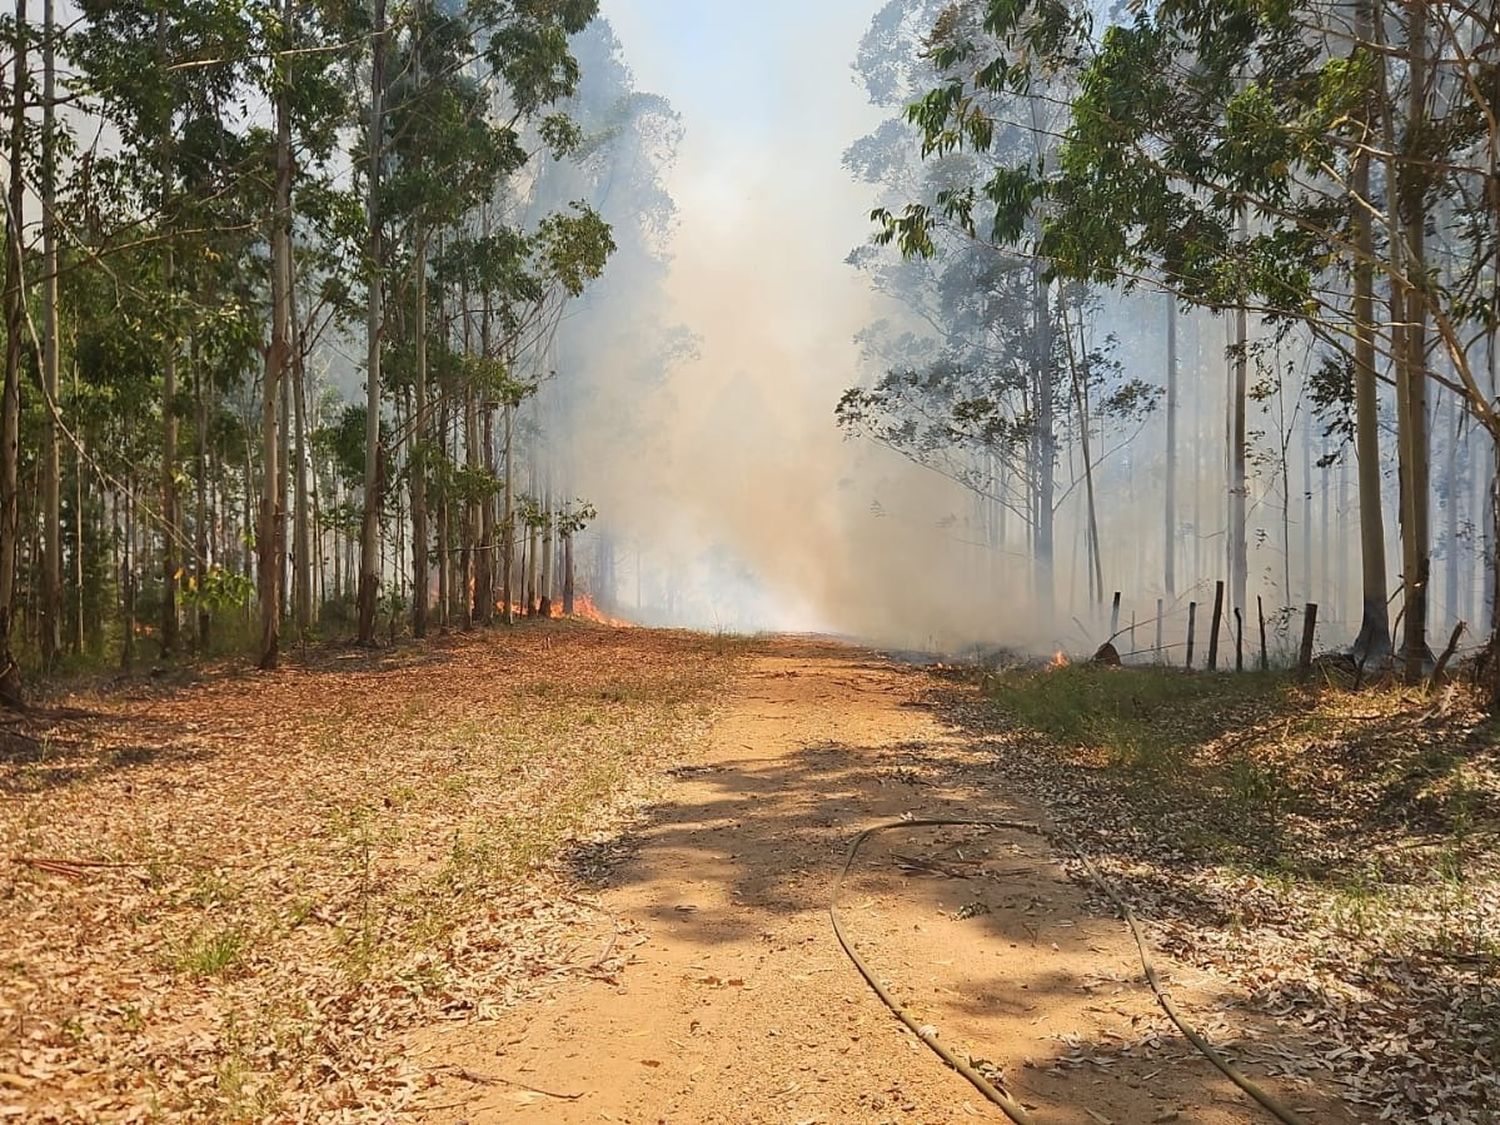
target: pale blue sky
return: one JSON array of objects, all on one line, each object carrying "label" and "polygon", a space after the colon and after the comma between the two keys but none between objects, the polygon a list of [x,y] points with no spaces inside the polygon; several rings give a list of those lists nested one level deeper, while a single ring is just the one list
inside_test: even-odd
[{"label": "pale blue sky", "polygon": [[[830,122],[833,114],[859,106],[862,99],[853,84],[850,67],[860,36],[883,0],[761,0],[757,2],[724,2],[720,0],[603,0],[602,13],[613,22],[641,86],[669,97],[706,128],[744,128],[760,133],[791,124],[789,116],[812,114]],[[837,103],[806,104],[803,99],[808,93],[837,94]]]}]

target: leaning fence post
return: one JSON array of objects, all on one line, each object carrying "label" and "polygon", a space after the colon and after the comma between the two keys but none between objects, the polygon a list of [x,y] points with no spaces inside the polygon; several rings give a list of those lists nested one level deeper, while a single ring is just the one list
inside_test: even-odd
[{"label": "leaning fence post", "polygon": [[1263,603],[1263,598],[1258,595],[1257,600],[1260,637],[1260,668],[1263,672],[1269,670],[1266,627]]},{"label": "leaning fence post", "polygon": [[1192,669],[1194,656],[1197,603],[1194,601],[1189,603],[1188,611],[1188,622],[1185,665],[1188,670]]},{"label": "leaning fence post", "polygon": [[1318,610],[1316,603],[1307,603],[1305,609],[1303,631],[1299,659],[1299,674],[1305,676],[1309,673],[1311,666]]},{"label": "leaning fence post", "polygon": [[1225,585],[1223,581],[1218,581],[1216,585],[1214,606],[1211,624],[1207,669],[1214,672],[1217,668],[1218,645],[1222,615]]},{"label": "leaning fence post", "polygon": [[1244,672],[1244,659],[1243,632],[1244,626],[1243,615],[1240,607],[1236,606],[1234,612],[1236,633],[1235,638],[1236,660],[1236,672]]}]

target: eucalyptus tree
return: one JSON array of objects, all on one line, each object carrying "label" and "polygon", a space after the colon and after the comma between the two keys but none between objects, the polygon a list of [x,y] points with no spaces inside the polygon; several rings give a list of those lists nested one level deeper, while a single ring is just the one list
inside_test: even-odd
[{"label": "eucalyptus tree", "polygon": [[[651,399],[674,365],[695,352],[696,340],[686,328],[671,321],[666,287],[678,210],[665,181],[684,134],[681,117],[666,98],[639,88],[627,60],[627,51],[607,19],[599,18],[571,41],[581,69],[576,92],[557,105],[577,128],[577,141],[567,160],[542,162],[521,201],[528,227],[573,201],[585,202],[607,223],[613,248],[604,274],[568,306],[565,326],[548,326],[532,369],[544,375],[534,395],[527,398],[527,425],[513,426],[515,443],[538,468],[554,495],[569,495],[580,489],[596,492],[603,508],[626,502],[639,481],[599,472],[599,466],[634,456],[660,421]],[[565,605],[574,530],[554,500],[549,515],[563,541],[561,566]],[[654,457],[650,470],[667,475],[671,467]]]},{"label": "eucalyptus tree", "polygon": [[[563,120],[543,111],[574,88],[579,72],[567,41],[596,15],[598,0],[479,0],[443,8],[419,1],[400,12],[396,27],[385,28],[383,8],[379,8],[369,142],[370,256],[373,270],[369,320],[368,419],[379,417],[381,370],[379,340],[388,328],[379,292],[388,262],[385,227],[395,228],[407,267],[401,314],[411,313],[403,342],[409,345],[413,416],[408,421],[408,471],[412,499],[413,631],[425,633],[429,605],[427,481],[438,444],[431,440],[428,396],[428,241],[434,231],[458,225],[457,240],[479,243],[459,221],[493,202],[536,155],[521,142],[526,126],[540,122],[556,149],[571,135]],[[362,545],[360,636],[367,642],[373,638],[373,610],[378,573],[378,499],[390,467],[390,452],[377,447],[373,425],[368,438],[365,528]],[[501,278],[526,271],[524,240],[510,239],[508,248],[489,241],[486,248],[502,252],[488,272]],[[397,81],[386,82],[386,49],[398,67]]]},{"label": "eucalyptus tree", "polygon": [[184,0],[129,0],[121,4],[87,0],[81,5],[86,21],[71,50],[80,71],[79,84],[90,108],[118,131],[120,144],[108,161],[117,165],[158,250],[162,300],[155,329],[159,342],[161,381],[161,441],[159,509],[155,514],[161,536],[161,598],[160,643],[164,654],[175,650],[178,638],[178,590],[183,536],[177,484],[179,473],[179,374],[184,309],[192,298],[183,293],[178,274],[178,259],[215,201],[195,198],[182,191],[184,157],[179,138],[228,134],[227,110],[244,92],[254,27],[246,6],[225,1],[205,5]]},{"label": "eucalyptus tree", "polygon": [[[1393,20],[1383,6],[1359,5],[1352,25],[1322,6],[1228,4],[1182,0],[1136,9],[1097,34],[1084,12],[1058,0],[1014,4],[979,0],[959,7],[971,17],[935,27],[933,54],[946,76],[909,110],[931,151],[992,150],[997,131],[984,106],[997,91],[1026,92],[1037,69],[1072,71],[1078,78],[1056,164],[1048,170],[1017,162],[1000,168],[979,189],[997,208],[996,233],[1005,242],[1019,239],[1029,223],[1040,223],[1039,251],[1059,274],[1109,284],[1146,279],[1211,310],[1251,309],[1270,325],[1292,322],[1306,326],[1349,373],[1360,457],[1364,614],[1358,649],[1367,658],[1388,651],[1378,470],[1377,381],[1396,383],[1403,504],[1404,659],[1408,676],[1419,676],[1426,661],[1427,517],[1427,388],[1446,389],[1493,436],[1500,436],[1494,401],[1476,373],[1475,342],[1494,333],[1494,303],[1475,297],[1492,271],[1496,222],[1487,192],[1496,146],[1491,86],[1483,77],[1493,38],[1466,6],[1422,0]],[[910,245],[922,239],[932,212],[916,207],[889,218],[888,230]],[[1392,316],[1383,328],[1373,310],[1374,280],[1384,280]],[[1438,227],[1445,253],[1430,254],[1425,231]],[[943,212],[962,211],[969,200],[961,194],[944,200]]]},{"label": "eucalyptus tree", "polygon": [[9,104],[10,116],[6,219],[6,257],[4,303],[6,346],[3,386],[0,390],[0,700],[13,706],[21,702],[20,675],[11,647],[12,608],[15,603],[20,503],[18,473],[21,414],[20,382],[24,325],[26,247],[24,232],[24,191],[29,77],[27,63],[30,31],[25,0],[17,0],[11,34],[14,49]]},{"label": "eucalyptus tree", "polygon": [[[976,196],[975,187],[1009,162],[1044,168],[1055,159],[1055,117],[1068,89],[1047,75],[1045,100],[998,88],[976,96],[991,130],[984,148],[967,152],[927,137],[897,116],[847,150],[845,165],[882,192],[875,218],[886,225],[873,245],[856,252],[850,260],[908,311],[904,323],[877,322],[861,338],[870,365],[883,370],[869,386],[850,389],[836,410],[841,426],[865,434],[958,481],[1027,528],[1037,598],[1047,607],[1053,604],[1058,438],[1070,402],[1066,340],[1060,320],[1061,296],[1034,249],[1035,225],[1017,231],[1013,246],[978,229],[997,206]],[[876,14],[860,46],[856,67],[873,102],[898,113],[936,81],[966,74],[973,60],[967,56],[940,57],[933,45],[979,32],[973,7],[925,0],[891,0]],[[903,203],[925,218],[920,227],[908,224],[899,242],[905,260],[894,262],[878,248],[893,241]]]}]

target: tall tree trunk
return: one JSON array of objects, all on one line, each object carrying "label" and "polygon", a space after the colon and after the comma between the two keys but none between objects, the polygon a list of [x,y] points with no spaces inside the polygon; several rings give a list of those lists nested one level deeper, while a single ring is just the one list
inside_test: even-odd
[{"label": "tall tree trunk", "polygon": [[136,627],[135,604],[136,578],[135,507],[135,483],[133,477],[127,477],[126,482],[121,584],[123,622],[122,635],[121,666],[124,671],[130,672],[134,661],[134,643]]},{"label": "tall tree trunk", "polygon": [[291,395],[293,411],[295,471],[293,485],[293,543],[294,581],[293,617],[299,639],[309,633],[314,621],[313,538],[310,483],[305,350],[296,312],[294,264],[289,249],[288,288],[287,292],[289,345],[291,364]]},{"label": "tall tree trunk", "polygon": [[1164,593],[1169,600],[1176,597],[1177,518],[1176,513],[1178,381],[1177,313],[1175,296],[1168,292],[1166,302],[1166,339],[1167,343],[1166,404],[1165,493],[1164,533]]},{"label": "tall tree trunk", "polygon": [[1408,684],[1422,681],[1430,655],[1426,638],[1430,568],[1429,490],[1430,486],[1427,374],[1427,322],[1425,245],[1427,174],[1423,168],[1428,71],[1426,54],[1427,0],[1411,0],[1408,6],[1407,33],[1409,100],[1402,162],[1397,179],[1401,229],[1405,240],[1404,344],[1398,371],[1398,399],[1405,409],[1401,412],[1403,487],[1404,674]]},{"label": "tall tree trunk", "polygon": [[550,508],[550,494],[544,503],[543,512],[544,524],[541,531],[542,543],[540,582],[540,598],[539,613],[544,618],[550,617],[552,608],[554,519]]},{"label": "tall tree trunk", "polygon": [[572,531],[564,531],[562,538],[563,570],[563,614],[571,618],[575,610],[575,578],[574,537]]},{"label": "tall tree trunk", "polygon": [[416,234],[415,376],[409,471],[412,530],[412,632],[415,639],[426,638],[429,610],[429,538],[427,496],[428,455],[430,438],[428,421],[427,386],[426,234],[419,224]]},{"label": "tall tree trunk", "polygon": [[[481,624],[488,625],[493,623],[495,615],[495,581],[497,565],[497,539],[496,498],[492,495],[485,498],[480,509],[480,536],[475,558],[475,613]],[[491,400],[482,404],[482,425],[481,442],[483,462],[487,474],[492,480],[497,470],[494,427],[495,405]]]},{"label": "tall tree trunk", "polygon": [[1444,479],[1444,489],[1446,496],[1444,550],[1445,571],[1444,600],[1446,627],[1451,628],[1461,620],[1459,562],[1460,490],[1458,463],[1459,439],[1462,420],[1459,399],[1450,395],[1447,414],[1449,423],[1446,441]]},{"label": "tall tree trunk", "polygon": [[[276,181],[272,233],[272,329],[264,382],[261,425],[263,486],[261,517],[257,537],[260,548],[260,669],[271,670],[278,666],[284,566],[284,519],[285,476],[281,463],[281,436],[278,432],[278,414],[290,357],[291,209],[291,149],[290,94],[285,70],[278,76],[276,100]],[[283,0],[284,30],[291,31],[292,0]]]},{"label": "tall tree trunk", "polygon": [[382,303],[382,243],[378,204],[381,175],[386,43],[386,0],[374,0],[374,29],[370,111],[368,127],[367,246],[369,269],[367,308],[367,343],[366,434],[364,476],[364,507],[362,520],[358,609],[358,638],[362,645],[374,644],[375,616],[380,578],[380,551],[379,532],[382,485],[380,436]]},{"label": "tall tree trunk", "polygon": [[1052,352],[1053,348],[1050,284],[1044,277],[1044,267],[1039,261],[1034,268],[1033,291],[1036,318],[1034,328],[1036,399],[1037,414],[1035,528],[1034,552],[1037,568],[1037,597],[1049,620],[1055,605],[1054,570],[1054,553],[1055,461],[1056,457]]},{"label": "tall tree trunk", "polygon": [[[42,143],[43,297],[42,381],[43,385],[42,517],[44,533],[41,618],[41,648],[44,667],[52,669],[60,646],[62,607],[61,467],[58,424],[59,394],[58,285],[58,255],[56,239],[55,35],[54,0],[43,0],[43,93],[44,123]],[[82,512],[76,513],[81,527]]]},{"label": "tall tree trunk", "polygon": [[[1074,349],[1068,317],[1064,310],[1062,323],[1066,353],[1069,364],[1072,392],[1078,416],[1080,449],[1082,457],[1087,509],[1086,542],[1089,559],[1089,585],[1091,593],[1091,603],[1096,604],[1104,599],[1104,582],[1102,574],[1102,547],[1098,525],[1093,461],[1090,440],[1091,423],[1088,402],[1088,372],[1086,357],[1081,363]],[[1079,353],[1083,350],[1083,330],[1080,322]]]},{"label": "tall tree trunk", "polygon": [[20,677],[10,644],[14,600],[19,530],[19,479],[20,383],[24,298],[24,242],[23,238],[25,91],[28,26],[25,0],[17,0],[15,11],[17,30],[14,61],[7,227],[7,258],[5,292],[6,347],[3,398],[0,404],[0,703],[16,707],[22,703]]},{"label": "tall tree trunk", "polygon": [[[85,620],[85,521],[82,514],[86,511],[85,460],[84,442],[81,433],[75,433],[74,450],[75,526],[75,537],[73,567],[75,583],[76,617],[72,642],[75,653],[81,654],[84,650],[86,629]],[[78,366],[75,358],[73,369],[75,396],[78,392],[79,376]],[[102,601],[95,615],[103,616]],[[109,536],[111,543],[115,541],[116,535]],[[102,636],[97,640],[102,648]]]},{"label": "tall tree trunk", "polygon": [[[163,285],[166,297],[165,307],[174,321],[168,323],[162,365],[162,470],[160,483],[163,593],[162,597],[160,647],[163,657],[171,656],[178,647],[178,617],[177,596],[179,569],[177,541],[179,533],[176,484],[178,423],[176,402],[178,346],[175,330],[175,258],[170,237],[164,245]],[[169,212],[173,193],[172,150],[172,125],[170,117],[163,124],[160,155],[161,206],[164,217]],[[163,66],[167,58],[167,15],[164,7],[158,14],[156,27],[158,50]]]},{"label": "tall tree trunk", "polygon": [[[481,517],[476,495],[471,494],[466,501],[463,531],[463,542],[461,589],[465,602],[462,612],[467,626],[471,627],[481,615],[479,607],[480,585],[476,567],[479,526]],[[465,460],[471,482],[477,477],[480,464],[478,409],[475,387],[465,386],[464,399],[464,426]]]},{"label": "tall tree trunk", "polygon": [[[1365,665],[1385,663],[1391,654],[1379,431],[1372,221],[1367,206],[1370,196],[1370,156],[1363,137],[1351,174],[1352,210],[1356,259],[1354,274],[1355,443],[1357,460],[1362,584],[1360,630],[1354,644],[1354,657]],[[1375,0],[1356,0],[1356,38],[1368,43],[1374,40]],[[1367,99],[1364,123],[1368,131],[1373,125],[1373,107]]]},{"label": "tall tree trunk", "polygon": [[511,401],[505,401],[504,435],[505,441],[504,464],[503,503],[500,531],[501,541],[502,599],[504,606],[504,620],[507,625],[514,624],[514,603],[517,592],[514,588],[515,537],[514,468],[514,422],[515,406]]},{"label": "tall tree trunk", "polygon": [[[1230,408],[1231,416],[1229,470],[1229,534],[1228,538],[1231,609],[1246,610],[1248,574],[1247,512],[1248,490],[1247,463],[1248,329],[1246,306],[1242,300],[1235,308],[1233,316],[1233,383]],[[1246,213],[1241,209],[1238,226],[1242,242],[1249,235]]]},{"label": "tall tree trunk", "polygon": [[195,390],[195,573],[198,590],[196,641],[199,651],[206,651],[210,643],[211,616],[205,595],[209,572],[208,473],[208,443],[209,390],[205,385],[208,378],[207,366],[195,346],[190,353],[195,358],[191,365]]}]

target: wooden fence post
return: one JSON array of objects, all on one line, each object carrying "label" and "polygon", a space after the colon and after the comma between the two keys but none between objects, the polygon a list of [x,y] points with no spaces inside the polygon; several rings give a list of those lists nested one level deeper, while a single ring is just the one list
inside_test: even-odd
[{"label": "wooden fence post", "polygon": [[1220,580],[1216,585],[1214,606],[1211,625],[1207,669],[1215,672],[1217,665],[1218,645],[1222,616],[1225,584]]},{"label": "wooden fence post", "polygon": [[1305,608],[1303,632],[1299,657],[1299,674],[1304,677],[1310,672],[1316,627],[1318,608],[1315,603],[1307,603]]},{"label": "wooden fence post", "polygon": [[1194,655],[1197,603],[1194,601],[1189,603],[1188,622],[1185,665],[1188,670],[1192,669]]},{"label": "wooden fence post", "polygon": [[1269,670],[1266,625],[1262,597],[1258,595],[1257,600],[1260,637],[1260,668],[1263,672]]},{"label": "wooden fence post", "polygon": [[1236,634],[1235,638],[1236,660],[1236,672],[1244,672],[1244,655],[1243,634],[1244,624],[1242,610],[1237,605],[1234,609]]}]

